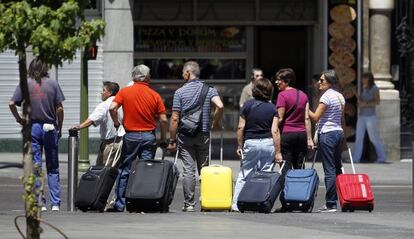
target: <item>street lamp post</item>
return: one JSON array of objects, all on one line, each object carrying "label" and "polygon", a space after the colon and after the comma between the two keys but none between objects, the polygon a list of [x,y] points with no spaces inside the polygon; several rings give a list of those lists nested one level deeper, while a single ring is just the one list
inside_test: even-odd
[{"label": "street lamp post", "polygon": [[[88,101],[88,61],[85,56],[86,52],[83,48],[81,51],[81,67],[80,102],[80,122],[84,122],[88,116],[88,110],[89,106]],[[88,127],[80,130],[80,135],[79,154],[80,154],[78,166],[79,168],[79,172],[86,172],[90,165],[89,158],[89,134]]]}]

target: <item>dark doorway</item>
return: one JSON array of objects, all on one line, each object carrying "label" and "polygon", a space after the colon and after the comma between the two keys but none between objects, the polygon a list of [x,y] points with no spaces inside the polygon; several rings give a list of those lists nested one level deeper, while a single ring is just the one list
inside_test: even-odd
[{"label": "dark doorway", "polygon": [[265,76],[273,80],[274,80],[274,76],[277,70],[283,68],[291,68],[295,71],[297,80],[295,86],[295,87],[300,89],[307,93],[308,89],[307,77],[308,53],[308,36],[306,27],[300,26],[291,26],[287,27],[258,27],[256,33],[257,40],[255,62],[257,66],[263,69]]}]

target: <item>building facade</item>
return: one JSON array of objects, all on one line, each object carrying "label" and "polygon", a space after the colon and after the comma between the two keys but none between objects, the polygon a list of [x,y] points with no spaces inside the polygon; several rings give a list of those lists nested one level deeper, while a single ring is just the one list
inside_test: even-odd
[{"label": "building facade", "polygon": [[[225,104],[225,128],[231,133],[237,125],[239,107],[238,102],[241,90],[248,81],[250,70],[254,67],[262,68],[267,78],[273,79],[275,73],[279,68],[292,67],[297,74],[296,87],[303,90],[307,93],[311,92],[311,76],[327,68],[334,68],[341,72],[342,81],[341,88],[349,92],[352,87],[359,88],[359,77],[362,71],[372,71],[377,83],[381,89],[381,104],[377,110],[380,132],[390,159],[400,159],[400,109],[399,92],[392,83],[391,66],[391,48],[392,14],[394,10],[394,0],[329,0],[180,0],[176,1],[158,0],[103,0],[94,2],[90,15],[103,18],[106,23],[106,34],[99,46],[98,61],[89,61],[89,86],[90,112],[99,101],[100,84],[102,80],[116,81],[123,87],[131,80],[131,70],[134,65],[143,63],[151,67],[152,85],[163,97],[167,108],[171,110],[171,104],[174,91],[182,85],[180,66],[187,60],[197,60],[202,67],[201,78],[218,88]],[[69,112],[65,118],[64,129],[79,122],[79,96],[79,63],[75,62],[57,70],[56,75],[68,99],[65,103],[65,112]],[[1,55],[8,59],[7,67],[5,61],[0,61],[0,67],[10,69],[8,73],[0,74],[0,89],[4,90],[1,96],[5,99],[17,82],[17,66],[11,64],[13,56],[6,54]],[[20,138],[18,127],[5,108],[0,108],[3,118],[0,139]],[[347,100],[349,106],[347,110],[347,134],[352,141],[357,112],[355,99],[350,96]],[[340,50],[345,50],[350,61],[346,63],[335,58]],[[3,86],[11,73],[16,80],[6,82],[9,88]],[[90,137],[97,137],[97,129],[91,129]],[[342,18],[344,10],[349,15],[347,19]],[[344,29],[337,26],[347,25]]]}]

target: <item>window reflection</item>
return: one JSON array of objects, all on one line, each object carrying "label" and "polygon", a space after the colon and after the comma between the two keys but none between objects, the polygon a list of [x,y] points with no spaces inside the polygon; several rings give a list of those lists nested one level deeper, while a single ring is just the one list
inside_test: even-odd
[{"label": "window reflection", "polygon": [[[201,72],[200,73],[200,79],[244,79],[245,77],[246,64],[244,59],[193,59],[199,63]],[[151,75],[152,79],[182,79],[182,67],[185,62],[192,59],[145,59],[141,60],[137,59],[135,61],[135,65],[144,64],[151,68]]]}]

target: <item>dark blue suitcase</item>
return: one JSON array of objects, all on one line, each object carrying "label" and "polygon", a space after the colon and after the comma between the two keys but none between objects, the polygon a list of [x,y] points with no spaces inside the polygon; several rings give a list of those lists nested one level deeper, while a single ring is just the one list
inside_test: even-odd
[{"label": "dark blue suitcase", "polygon": [[[312,212],[319,185],[319,177],[316,170],[314,168],[314,160],[311,169],[292,169],[288,171],[285,177],[285,182],[283,192],[281,196],[281,202],[283,207],[288,211],[295,211]],[[314,156],[315,161],[317,151]]]},{"label": "dark blue suitcase", "polygon": [[237,206],[240,212],[249,211],[256,211],[264,213],[269,213],[273,207],[275,201],[282,190],[281,185],[279,182],[280,178],[280,172],[274,172],[256,171],[247,176],[245,185],[243,187],[238,197]]}]

